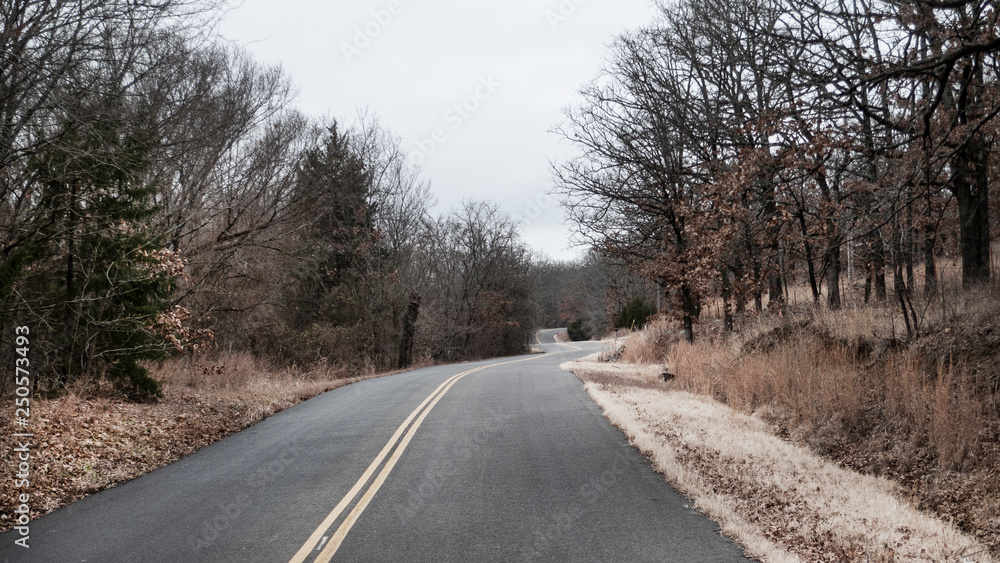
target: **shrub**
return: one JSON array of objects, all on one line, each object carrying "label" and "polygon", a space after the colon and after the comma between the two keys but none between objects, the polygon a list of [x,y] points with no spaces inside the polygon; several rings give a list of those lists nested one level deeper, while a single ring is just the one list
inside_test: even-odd
[{"label": "shrub", "polygon": [[650,317],[656,313],[655,307],[651,306],[641,297],[636,297],[629,302],[616,318],[615,328],[625,328],[629,329],[642,328]]},{"label": "shrub", "polygon": [[585,324],[584,319],[577,319],[570,324],[567,330],[569,336],[572,341],[584,341],[589,340],[592,336],[590,329]]}]

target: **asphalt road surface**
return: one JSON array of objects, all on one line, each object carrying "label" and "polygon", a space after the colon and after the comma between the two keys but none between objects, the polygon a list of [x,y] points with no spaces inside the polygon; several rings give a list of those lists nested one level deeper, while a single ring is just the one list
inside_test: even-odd
[{"label": "asphalt road surface", "polygon": [[743,561],[742,549],[720,535],[717,526],[690,508],[606,420],[573,374],[558,369],[560,363],[601,350],[598,343],[556,344],[553,331],[543,331],[536,339],[545,354],[431,368],[354,384],[309,400],[151,474],[87,498],[31,522],[28,550],[15,545],[16,531],[0,535],[0,561],[9,562],[70,563],[241,562],[449,562],[540,561],[716,562]]}]

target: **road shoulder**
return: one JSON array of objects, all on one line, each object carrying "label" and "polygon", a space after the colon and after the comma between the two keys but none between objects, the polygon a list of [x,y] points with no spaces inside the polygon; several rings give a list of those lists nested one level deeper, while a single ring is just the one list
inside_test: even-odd
[{"label": "road shoulder", "polygon": [[916,510],[900,496],[898,488],[888,481],[851,472],[775,435],[773,429],[758,417],[741,414],[709,398],[672,390],[670,383],[660,380],[660,367],[601,362],[592,357],[560,366],[575,373],[608,419],[626,434],[632,444],[651,460],[655,468],[720,526],[724,532],[748,548],[748,554],[768,562],[844,560],[857,561],[949,561],[982,563],[992,561],[976,541],[947,523]]}]

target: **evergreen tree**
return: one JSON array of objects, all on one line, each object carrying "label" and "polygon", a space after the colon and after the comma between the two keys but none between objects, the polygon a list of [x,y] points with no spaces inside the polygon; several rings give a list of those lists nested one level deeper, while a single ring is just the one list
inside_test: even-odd
[{"label": "evergreen tree", "polygon": [[156,185],[144,179],[151,147],[150,136],[128,130],[121,119],[111,111],[101,112],[85,125],[69,124],[59,142],[38,153],[31,166],[39,185],[38,224],[23,265],[19,294],[25,303],[36,303],[39,330],[49,332],[43,340],[51,346],[47,354],[57,382],[64,385],[81,376],[103,375],[116,382],[119,389],[132,400],[149,400],[161,395],[160,385],[137,362],[165,357],[169,342],[156,329],[157,320],[170,307],[170,299],[180,267],[175,255],[163,250],[162,241],[150,231],[149,223],[155,212]]},{"label": "evergreen tree", "polygon": [[372,271],[371,258],[377,247],[378,236],[373,227],[373,209],[370,204],[371,180],[363,158],[355,152],[351,139],[334,125],[329,128],[320,145],[305,152],[298,174],[294,197],[302,225],[296,247],[302,265],[295,275],[296,285],[288,291],[286,302],[290,310],[289,323],[307,353],[319,356],[300,358],[305,361],[325,358],[356,362],[369,358],[365,326],[368,321],[371,287],[380,282],[379,272]]}]

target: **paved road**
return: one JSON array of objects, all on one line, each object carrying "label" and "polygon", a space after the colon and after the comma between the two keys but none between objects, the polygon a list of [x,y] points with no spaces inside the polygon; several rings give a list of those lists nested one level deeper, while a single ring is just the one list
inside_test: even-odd
[{"label": "paved road", "polygon": [[553,330],[537,336],[546,354],[426,369],[355,384],[312,399],[151,474],[80,501],[30,523],[30,549],[14,547],[15,533],[0,534],[0,560],[7,562],[314,562],[640,561],[716,562],[743,561],[741,549],[719,535],[715,525],[691,509],[604,418],[573,375],[559,369],[558,364],[601,349],[597,343],[555,344]]},{"label": "paved road", "polygon": [[[548,330],[543,330],[536,333],[536,344],[556,344],[557,342],[555,336],[566,331],[565,329],[550,329]],[[571,345],[573,346],[563,349],[571,349],[574,347],[580,347],[576,345]]]}]

